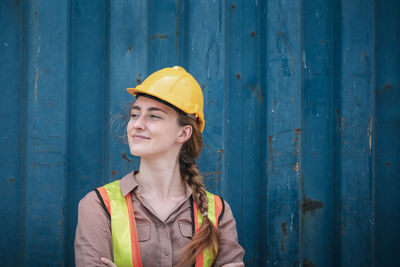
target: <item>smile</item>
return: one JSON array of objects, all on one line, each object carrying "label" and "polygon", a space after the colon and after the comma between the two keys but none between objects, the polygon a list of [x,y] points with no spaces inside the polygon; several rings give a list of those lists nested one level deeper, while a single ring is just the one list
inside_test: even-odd
[{"label": "smile", "polygon": [[146,140],[151,138],[145,137],[147,136],[137,135],[133,135],[132,138],[134,140]]}]

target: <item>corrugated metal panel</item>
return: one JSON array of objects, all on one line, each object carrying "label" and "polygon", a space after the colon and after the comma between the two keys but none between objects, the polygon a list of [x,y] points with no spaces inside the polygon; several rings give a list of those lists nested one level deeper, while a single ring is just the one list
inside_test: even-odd
[{"label": "corrugated metal panel", "polygon": [[237,220],[240,242],[246,248],[246,266],[399,266],[400,229],[400,43],[400,5],[398,1],[336,1],[332,0],[312,1],[100,1],[78,0],[62,1],[0,1],[1,53],[0,78],[0,194],[3,200],[0,212],[0,245],[3,264],[9,266],[73,266],[73,242],[78,201],[91,189],[117,178],[137,167],[138,161],[130,155],[124,136],[127,111],[132,99],[124,90],[141,82],[150,73],[164,66],[182,65],[196,77],[203,88],[206,106],[205,146],[199,164],[210,191],[220,193],[231,205]]}]

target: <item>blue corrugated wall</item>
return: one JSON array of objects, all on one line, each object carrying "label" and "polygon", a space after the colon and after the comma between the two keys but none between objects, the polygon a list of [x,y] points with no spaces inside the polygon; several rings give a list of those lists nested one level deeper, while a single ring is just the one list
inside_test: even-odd
[{"label": "blue corrugated wall", "polygon": [[230,0],[97,1],[83,0],[2,0],[0,4],[0,163],[0,242],[1,266],[74,266],[73,245],[78,201],[93,188],[120,177],[137,167],[138,161],[130,155],[124,134],[131,97],[124,89],[136,85],[152,72],[166,66],[182,65],[197,78],[204,92],[206,124],[204,152],[198,162],[210,191],[221,194],[231,205],[236,218],[240,242],[246,250],[245,266],[400,266],[400,66],[400,2],[393,0],[340,1]]}]

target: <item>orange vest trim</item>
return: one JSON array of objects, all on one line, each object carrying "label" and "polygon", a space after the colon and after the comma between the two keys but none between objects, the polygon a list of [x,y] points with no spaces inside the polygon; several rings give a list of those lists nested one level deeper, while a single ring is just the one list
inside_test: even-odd
[{"label": "orange vest trim", "polygon": [[[126,212],[129,217],[129,223],[132,252],[131,250],[132,263],[134,267],[142,267],[138,237],[138,236],[131,195],[130,193],[125,196],[127,210]],[[209,215],[208,216],[211,222],[218,228],[218,224],[224,212],[224,200],[220,197],[207,192],[208,200]],[[94,189],[97,194],[106,213],[110,216],[110,220],[112,220],[112,213],[110,196],[105,186]],[[206,248],[196,259],[194,266],[197,267],[204,267],[211,266],[215,259],[215,255],[212,255],[210,250]],[[202,224],[203,218],[196,204],[190,197],[192,213],[192,225],[194,233],[198,231]],[[119,183],[119,180],[112,183]],[[111,183],[106,186],[113,184]]]}]

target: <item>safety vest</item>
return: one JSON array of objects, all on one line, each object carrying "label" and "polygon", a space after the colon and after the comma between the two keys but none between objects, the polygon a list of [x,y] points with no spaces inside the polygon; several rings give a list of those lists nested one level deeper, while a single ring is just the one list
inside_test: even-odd
[{"label": "safety vest", "polygon": [[[142,267],[139,244],[133,205],[132,204],[131,194],[129,193],[124,197],[120,189],[120,180],[117,180],[95,190],[106,212],[110,214],[114,262],[119,267],[131,266],[136,267]],[[221,197],[206,192],[208,199],[208,218],[217,228],[219,220],[223,213],[224,209],[224,203]],[[206,267],[211,266],[215,258],[210,249],[206,248],[196,259],[194,267]],[[192,219],[192,227],[196,233],[203,223],[203,217],[195,202],[191,197]]]}]

